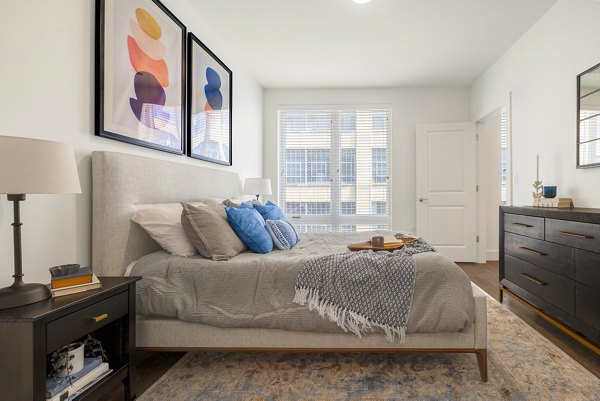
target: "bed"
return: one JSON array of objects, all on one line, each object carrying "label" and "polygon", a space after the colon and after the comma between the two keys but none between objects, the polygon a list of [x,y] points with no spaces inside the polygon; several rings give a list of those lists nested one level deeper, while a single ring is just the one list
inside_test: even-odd
[{"label": "bed", "polygon": [[[130,218],[139,205],[173,203],[184,201],[193,201],[208,196],[235,198],[240,194],[240,181],[237,173],[198,166],[181,164],[112,152],[92,152],[93,199],[92,266],[96,275],[115,276],[124,275],[128,266],[133,262],[152,254],[160,255],[160,247]],[[178,351],[191,350],[283,351],[356,352],[427,352],[472,353],[476,355],[482,381],[487,381],[487,328],[486,295],[473,283],[474,315],[472,323],[463,331],[426,333],[407,333],[404,342],[389,342],[379,332],[360,337],[327,329],[320,332],[292,330],[266,327],[223,327],[180,320],[174,317],[137,314],[137,349]],[[138,310],[144,310],[143,304]]]}]

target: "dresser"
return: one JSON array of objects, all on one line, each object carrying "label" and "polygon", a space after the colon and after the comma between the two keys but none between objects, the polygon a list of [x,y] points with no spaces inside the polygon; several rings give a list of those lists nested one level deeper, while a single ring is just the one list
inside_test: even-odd
[{"label": "dresser", "polygon": [[500,264],[499,277],[502,291],[507,290],[523,299],[547,315],[581,334],[595,344],[600,344],[600,209],[589,209],[575,208],[567,209],[500,206]]}]

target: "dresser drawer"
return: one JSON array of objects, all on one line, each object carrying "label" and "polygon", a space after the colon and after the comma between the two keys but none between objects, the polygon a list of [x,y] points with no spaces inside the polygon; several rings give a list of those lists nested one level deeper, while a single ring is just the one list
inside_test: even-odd
[{"label": "dresser drawer", "polygon": [[590,252],[579,249],[575,251],[576,265],[576,280],[579,282],[600,290],[600,254]]},{"label": "dresser drawer", "polygon": [[505,275],[506,279],[548,302],[569,313],[574,315],[574,281],[554,273],[542,268],[508,255],[505,255]]},{"label": "dresser drawer", "polygon": [[[63,345],[71,342],[83,336],[88,333],[104,326],[109,323],[114,321],[119,318],[128,314],[128,292],[123,292],[87,307],[76,311],[68,315],[50,322],[47,325],[47,351],[51,352],[57,349]],[[94,318],[100,319],[97,322]]]},{"label": "dresser drawer", "polygon": [[528,237],[510,233],[505,233],[505,249],[506,253],[544,268],[570,278],[575,278],[575,250],[572,248]]},{"label": "dresser drawer", "polygon": [[544,218],[505,213],[504,216],[504,230],[510,232],[523,235],[534,238],[540,239],[544,239]]},{"label": "dresser drawer", "polygon": [[561,220],[551,219],[546,219],[545,240],[570,246],[581,249],[596,251],[600,250],[600,225],[587,223]]},{"label": "dresser drawer", "polygon": [[599,330],[600,330],[600,290],[592,288],[580,283],[576,283],[576,317],[591,326]]}]

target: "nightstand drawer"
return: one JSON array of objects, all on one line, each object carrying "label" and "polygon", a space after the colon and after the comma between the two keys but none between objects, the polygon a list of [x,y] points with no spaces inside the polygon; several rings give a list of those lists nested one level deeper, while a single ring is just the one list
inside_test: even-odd
[{"label": "nightstand drawer", "polygon": [[600,330],[600,291],[582,284],[578,283],[576,285],[576,317],[596,329]]},{"label": "nightstand drawer", "polygon": [[504,230],[510,232],[523,235],[534,238],[540,239],[544,239],[544,218],[505,213],[504,218]]},{"label": "nightstand drawer", "polygon": [[575,278],[575,250],[572,248],[528,237],[510,233],[505,233],[505,247],[506,253],[554,272],[570,278]]},{"label": "nightstand drawer", "polygon": [[576,250],[576,280],[579,282],[600,290],[600,254],[590,252],[582,250]]},{"label": "nightstand drawer", "polygon": [[561,220],[551,219],[546,219],[545,240],[582,249],[596,251],[600,250],[600,225],[587,223]]},{"label": "nightstand drawer", "polygon": [[574,301],[574,281],[529,263],[506,254],[505,259],[505,276],[508,280],[517,285],[548,302],[571,314],[575,314]]},{"label": "nightstand drawer", "polygon": [[68,315],[48,323],[47,326],[47,352],[49,353],[111,322],[112,322],[128,313],[128,292],[123,292],[92,305],[74,312]]}]

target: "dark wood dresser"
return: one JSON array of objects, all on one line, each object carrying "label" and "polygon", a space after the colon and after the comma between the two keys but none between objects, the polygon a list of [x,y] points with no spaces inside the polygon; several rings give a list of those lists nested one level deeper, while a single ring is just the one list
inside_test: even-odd
[{"label": "dark wood dresser", "polygon": [[500,275],[501,291],[507,290],[523,299],[547,315],[581,334],[595,344],[600,344],[600,209],[588,209],[576,208],[566,209],[502,206],[500,210]]}]

